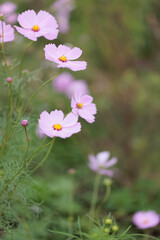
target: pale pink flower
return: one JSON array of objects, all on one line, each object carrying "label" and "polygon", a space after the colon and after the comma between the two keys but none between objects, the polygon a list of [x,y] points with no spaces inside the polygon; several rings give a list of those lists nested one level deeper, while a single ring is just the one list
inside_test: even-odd
[{"label": "pale pink flower", "polygon": [[100,174],[101,175],[106,175],[110,177],[113,177],[114,175],[114,170],[107,169],[113,166],[117,163],[117,158],[114,157],[109,160],[110,154],[108,151],[104,151],[99,153],[95,156],[92,154],[89,155],[89,166],[91,170]]},{"label": "pale pink flower", "polygon": [[76,71],[85,70],[87,65],[88,64],[84,61],[71,61],[80,57],[82,53],[82,50],[79,48],[75,47],[72,49],[64,45],[59,45],[57,48],[55,44],[47,44],[44,49],[45,51],[45,58],[50,61],[54,62],[58,64],[57,67],[60,68],[68,68],[72,70],[72,71]]},{"label": "pale pink flower", "polygon": [[52,111],[49,115],[49,113],[45,111],[41,113],[39,121],[39,128],[41,132],[42,133],[52,138],[55,137],[65,138],[69,137],[74,134],[80,132],[81,128],[81,124],[78,122],[78,119],[74,114],[70,113],[65,117],[64,118],[64,114],[62,111],[54,110],[56,111]]},{"label": "pale pink flower", "polygon": [[68,89],[74,80],[73,76],[70,74],[66,72],[59,74],[53,81],[53,86],[57,92],[58,92],[62,93],[67,94]]},{"label": "pale pink flower", "polygon": [[151,228],[157,226],[160,222],[160,218],[158,214],[154,211],[150,210],[151,211],[142,211],[136,212],[133,216],[132,220],[135,225],[140,229],[144,229]]},{"label": "pale pink flower", "polygon": [[66,34],[69,30],[69,22],[71,10],[72,12],[75,7],[75,1],[73,0],[56,0],[54,4],[51,7],[55,12],[59,26],[60,32],[64,34]]},{"label": "pale pink flower", "polygon": [[[10,26],[12,25],[7,24],[4,22],[0,21],[0,42],[8,42],[13,41],[15,37],[14,35],[14,31],[13,27]],[[2,25],[3,23],[3,27],[2,29]]]},{"label": "pale pink flower", "polygon": [[66,90],[66,95],[70,98],[72,98],[73,94],[78,90],[80,90],[82,94],[88,94],[89,92],[88,86],[86,82],[83,80],[75,80],[74,82],[73,80]]},{"label": "pale pink flower", "polygon": [[23,27],[19,27],[15,26],[16,30],[23,35],[28,38],[34,41],[37,41],[37,38],[43,36],[47,39],[50,40],[56,39],[59,31],[57,28],[58,27],[57,23],[55,19],[52,15],[45,11],[39,11],[37,15],[34,10],[28,10],[19,15],[18,16],[18,20],[19,24]]},{"label": "pale pink flower", "polygon": [[0,13],[3,13],[5,15],[11,14],[11,13],[15,12],[16,8],[17,10],[17,5],[14,3],[7,1],[9,2],[6,2],[0,5]]},{"label": "pale pink flower", "polygon": [[93,99],[94,98],[89,95],[83,95],[81,91],[82,90],[77,89],[74,94],[71,101],[72,112],[77,116],[79,116],[85,119],[87,122],[92,123],[95,121],[95,116],[94,116],[97,112],[96,104],[92,103]]},{"label": "pale pink flower", "polygon": [[15,24],[17,21],[18,14],[14,13],[13,13],[9,15],[5,18],[5,20],[6,22],[11,24]]}]

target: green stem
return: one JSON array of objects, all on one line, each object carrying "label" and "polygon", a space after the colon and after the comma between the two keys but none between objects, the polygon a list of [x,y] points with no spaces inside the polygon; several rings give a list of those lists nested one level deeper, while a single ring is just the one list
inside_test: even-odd
[{"label": "green stem", "polygon": [[35,152],[30,155],[26,160],[24,158],[24,162],[22,166],[13,176],[9,181],[3,188],[0,193],[0,196],[13,181],[19,174],[20,172],[21,174],[22,170],[26,168],[26,164],[28,163],[28,164],[27,168],[28,167],[32,160],[35,155],[41,150],[52,143],[53,139],[50,141],[50,142],[44,145],[37,148]]},{"label": "green stem", "polygon": [[9,139],[13,133],[18,124],[26,111],[31,102],[35,96],[39,91],[43,87],[48,83],[58,76],[58,75],[61,71],[61,68],[60,68],[57,74],[53,77],[48,80],[39,87],[31,97],[26,105],[26,106],[23,111],[22,113],[16,122],[16,124],[15,124],[10,132],[6,138],[3,145],[2,146],[1,152],[0,155],[0,160],[6,147],[7,143]]},{"label": "green stem", "polygon": [[9,83],[10,92],[9,96],[10,100],[10,119],[9,123],[10,121],[9,128],[10,130],[12,123],[13,107],[12,96],[12,83]]},{"label": "green stem", "polygon": [[33,174],[40,166],[41,168],[41,165],[45,162],[48,157],[50,153],[56,138],[54,137],[52,142],[45,156],[37,166],[32,170],[31,174]]},{"label": "green stem", "polygon": [[28,134],[27,129],[28,128],[24,127],[25,131],[25,134],[27,142],[27,147],[25,155],[25,158],[23,159],[26,159],[29,149],[30,145]]},{"label": "green stem", "polygon": [[92,200],[90,210],[90,215],[93,219],[95,214],[95,209],[97,200],[99,187],[101,176],[100,174],[97,174],[94,181],[94,185],[93,189]]},{"label": "green stem", "polygon": [[103,206],[108,200],[111,192],[111,185],[107,185],[109,186],[106,186],[106,192],[102,202],[101,203],[97,208],[97,215],[98,215],[100,210]]},{"label": "green stem", "polygon": [[68,225],[69,233],[72,234],[73,232],[73,211],[74,195],[74,174],[70,174],[71,178],[71,189],[69,193],[69,214]]},{"label": "green stem", "polygon": [[[22,55],[20,64],[19,73],[19,79],[20,79],[22,75],[22,71],[24,59],[24,57],[26,53],[26,52],[30,46],[31,46],[34,41],[31,41],[26,47]],[[21,90],[21,82],[19,83],[18,94],[18,100],[20,100]]]},{"label": "green stem", "polygon": [[8,77],[9,75],[10,77],[10,72],[9,67],[8,67],[6,58],[4,48],[4,34],[3,23],[4,23],[2,19],[2,40],[1,44],[2,48],[2,52],[5,65]]}]

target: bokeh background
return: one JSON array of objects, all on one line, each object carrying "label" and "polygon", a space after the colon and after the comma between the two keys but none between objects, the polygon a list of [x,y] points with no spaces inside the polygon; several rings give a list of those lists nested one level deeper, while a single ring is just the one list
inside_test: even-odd
[{"label": "bokeh background", "polygon": [[[54,43],[70,44],[83,49],[82,59],[88,62],[87,70],[78,72],[69,72],[77,79],[82,79],[86,81],[98,110],[95,123],[89,124],[82,120],[82,129],[81,133],[65,140],[57,139],[52,152],[45,164],[34,174],[33,189],[38,192],[35,198],[41,211],[36,213],[38,219],[32,220],[32,224],[27,223],[35,239],[45,239],[52,239],[47,230],[48,226],[63,230],[67,229],[68,207],[68,192],[75,188],[74,217],[81,216],[84,229],[87,221],[84,216],[88,213],[94,178],[95,174],[88,168],[88,154],[108,150],[112,156],[118,157],[118,173],[113,182],[112,192],[109,200],[101,213],[102,217],[111,211],[122,226],[130,226],[132,214],[136,211],[151,209],[159,211],[160,191],[159,187],[160,155],[160,13],[160,1],[154,0],[75,0],[76,7],[70,16],[70,31],[66,34],[60,34]],[[27,53],[24,64],[26,70],[26,84],[23,98],[28,98],[39,85],[57,72],[52,63],[44,59],[44,45],[50,41],[41,38],[31,46]],[[70,111],[70,100],[63,95],[56,92],[50,85],[44,88],[35,98],[26,115],[30,121],[30,136],[33,146],[39,140],[35,133],[37,121],[40,113],[44,110],[50,111],[56,109],[61,109],[66,112]],[[18,4],[18,13],[31,8],[37,11],[42,9],[54,14],[50,7],[54,2],[49,0],[20,0],[14,2]],[[16,62],[20,57],[24,48],[30,41],[17,33],[15,43],[8,44],[9,57],[14,56],[11,61]],[[75,168],[74,182],[68,173],[69,168]],[[103,195],[104,189],[102,184],[99,195]],[[5,91],[2,91],[2,99],[5,98]],[[155,235],[160,231],[156,228]],[[40,154],[35,161],[39,161]],[[22,207],[24,212],[25,203]]]}]

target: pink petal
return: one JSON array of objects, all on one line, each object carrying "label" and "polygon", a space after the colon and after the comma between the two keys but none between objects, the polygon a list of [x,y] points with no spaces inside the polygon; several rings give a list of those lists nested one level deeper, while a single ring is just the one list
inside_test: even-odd
[{"label": "pink petal", "polygon": [[70,60],[74,60],[78,58],[82,55],[82,50],[80,48],[74,47],[74,48],[70,50],[67,54],[67,59]]},{"label": "pink petal", "polygon": [[45,58],[48,60],[58,63],[59,62],[58,58],[58,54],[56,45],[54,44],[49,44],[45,45],[44,52],[45,50]]},{"label": "pink petal", "polygon": [[59,30],[55,30],[51,33],[45,34],[44,37],[49,40],[53,40],[57,38]]},{"label": "pink petal", "polygon": [[25,29],[20,27],[14,26],[19,33],[20,33],[31,40],[36,41],[37,41],[37,38],[34,32],[28,29]]},{"label": "pink petal", "polygon": [[37,15],[37,23],[40,28],[55,29],[59,26],[58,25],[55,18],[52,15],[45,11],[41,10]]},{"label": "pink petal", "polygon": [[32,28],[34,25],[38,25],[37,24],[36,14],[34,10],[28,10],[24,12],[23,13],[18,15],[18,19],[17,19],[19,23],[23,28],[32,29]]},{"label": "pink petal", "polygon": [[96,156],[98,160],[102,163],[106,163],[104,162],[108,161],[110,154],[110,152],[108,151],[104,151],[99,153],[96,155]]},{"label": "pink petal", "polygon": [[89,104],[93,101],[93,97],[92,97],[89,95],[84,95],[83,97],[82,95],[81,101],[84,105],[88,105]]},{"label": "pink petal", "polygon": [[74,113],[70,113],[64,118],[63,122],[63,126],[66,127],[70,127],[76,124],[78,120],[78,117],[73,114]]},{"label": "pink petal", "polygon": [[90,114],[88,111],[81,109],[79,109],[78,112],[80,117],[84,118],[87,122],[92,123],[96,120],[95,119],[94,115]]},{"label": "pink petal", "polygon": [[106,164],[105,166],[108,167],[110,167],[116,164],[118,160],[116,159],[118,158],[111,158]]},{"label": "pink petal", "polygon": [[67,55],[70,50],[70,48],[64,45],[61,45],[61,43],[58,47],[58,58],[64,55],[64,56],[68,56]]},{"label": "pink petal", "polygon": [[63,131],[59,131],[61,134],[61,138],[66,138],[72,136],[72,135],[81,131],[81,125],[79,122],[77,123],[73,126],[67,128],[65,127],[61,130]]},{"label": "pink petal", "polygon": [[60,67],[64,68],[68,68],[72,70],[72,71],[76,71],[85,70],[87,66],[87,63],[84,61],[68,61],[64,63],[58,63],[60,64],[56,67],[62,68]]},{"label": "pink petal", "polygon": [[54,110],[56,111],[52,111],[50,114],[51,120],[52,118],[52,123],[54,124],[58,123],[56,124],[62,124],[64,116],[64,113],[60,110]]}]

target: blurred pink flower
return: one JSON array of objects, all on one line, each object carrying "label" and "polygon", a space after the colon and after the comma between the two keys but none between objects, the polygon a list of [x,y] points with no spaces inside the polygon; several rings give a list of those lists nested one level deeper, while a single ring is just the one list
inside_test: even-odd
[{"label": "blurred pink flower", "polygon": [[81,124],[78,122],[78,119],[74,114],[70,113],[65,117],[62,111],[54,110],[56,111],[52,111],[49,115],[49,113],[45,111],[41,113],[39,121],[39,128],[41,132],[42,133],[52,138],[55,137],[65,138],[69,137],[74,134],[80,132],[81,128]]},{"label": "blurred pink flower", "polygon": [[5,18],[5,20],[6,22],[12,24],[16,23],[18,15],[19,14],[13,13],[9,15]]},{"label": "blurred pink flower", "polygon": [[114,175],[114,171],[112,170],[107,169],[113,166],[117,163],[117,158],[114,157],[109,160],[110,154],[108,151],[104,151],[99,153],[95,156],[92,154],[89,155],[89,165],[90,169],[94,171],[95,172],[99,173],[101,175],[106,175],[110,177],[113,177]]},{"label": "blurred pink flower", "polygon": [[84,61],[71,61],[80,57],[82,53],[82,50],[79,48],[75,47],[72,49],[64,45],[59,45],[57,48],[55,44],[47,44],[44,49],[45,51],[45,58],[50,61],[54,62],[58,64],[57,67],[60,68],[68,68],[72,70],[72,71],[76,71],[85,70],[87,65],[88,64]]},{"label": "blurred pink flower", "polygon": [[0,21],[0,42],[8,42],[13,41],[15,37],[14,34],[14,29],[11,25],[7,24],[4,22],[3,23],[3,34],[2,31],[2,21]]},{"label": "blurred pink flower", "polygon": [[135,225],[140,229],[144,229],[151,228],[157,226],[160,222],[160,217],[155,211],[149,210],[151,211],[142,211],[136,212],[133,216],[132,220]]},{"label": "blurred pink flower", "polygon": [[46,136],[43,132],[39,127],[39,125],[36,131],[36,135],[40,138],[42,139],[46,137]]},{"label": "blurred pink flower", "polygon": [[0,13],[3,13],[5,15],[11,14],[11,13],[15,12],[16,8],[17,10],[17,5],[14,3],[7,1],[9,2],[6,2],[0,5]]},{"label": "blurred pink flower", "polygon": [[4,14],[5,16],[5,20],[7,23],[14,24],[17,20],[17,14],[15,12],[17,8],[17,5],[14,3],[10,2],[6,2],[0,5],[0,14]]},{"label": "blurred pink flower", "polygon": [[84,80],[75,80],[73,76],[69,73],[68,72],[64,72],[60,74],[53,80],[53,86],[56,91],[64,94],[70,98],[73,96],[74,92],[78,89],[80,89],[83,94],[88,94],[89,92],[87,84]]},{"label": "blurred pink flower", "polygon": [[92,123],[95,121],[95,116],[94,116],[97,112],[96,104],[92,103],[93,99],[94,98],[89,95],[84,95],[81,91],[80,89],[77,89],[72,97],[71,103],[72,111],[76,116],[79,116],[85,119],[87,122]]},{"label": "blurred pink flower", "polygon": [[55,19],[52,15],[45,11],[39,11],[37,15],[34,10],[30,10],[23,12],[24,13],[18,15],[18,21],[22,28],[20,27],[15,26],[16,30],[23,35],[28,38],[34,41],[37,41],[37,38],[43,36],[47,39],[50,40],[56,39],[59,31],[57,28],[58,27],[57,23]]},{"label": "blurred pink flower", "polygon": [[88,86],[86,82],[83,80],[76,80],[72,82],[71,83],[69,86],[66,90],[66,94],[69,98],[73,98],[72,97],[75,91],[79,89],[84,94],[88,94],[89,92]]},{"label": "blurred pink flower", "polygon": [[54,4],[51,7],[55,12],[59,26],[60,32],[64,34],[68,32],[69,30],[69,22],[71,10],[72,12],[75,7],[75,0],[56,0]]},{"label": "blurred pink flower", "polygon": [[63,93],[66,94],[67,92],[67,90],[74,80],[73,76],[70,74],[66,72],[65,72],[61,74],[56,77],[53,81],[53,86],[57,92]]}]

